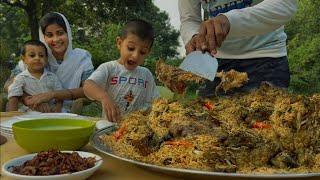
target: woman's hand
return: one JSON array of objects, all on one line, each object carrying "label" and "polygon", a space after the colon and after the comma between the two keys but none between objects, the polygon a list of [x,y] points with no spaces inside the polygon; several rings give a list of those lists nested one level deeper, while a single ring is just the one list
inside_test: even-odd
[{"label": "woman's hand", "polygon": [[116,122],[120,121],[121,117],[120,116],[120,110],[117,105],[113,102],[111,98],[107,96],[106,96],[101,100],[102,106],[104,109],[106,116],[107,119],[112,122]]},{"label": "woman's hand", "polygon": [[215,55],[217,52],[217,48],[220,47],[227,36],[230,30],[230,25],[229,21],[225,15],[218,15],[218,16],[212,19],[202,22],[201,26],[200,27],[199,34],[193,36],[191,40],[186,44],[186,50],[187,54],[191,52],[197,50],[204,51],[208,51],[212,54],[210,55]]},{"label": "woman's hand", "polygon": [[26,96],[28,97],[23,98],[23,103],[28,106],[31,106],[35,107],[42,103],[46,103],[53,99],[54,99],[54,92],[46,92],[48,93],[43,93],[31,96]]},{"label": "woman's hand", "polygon": [[32,110],[44,113],[47,113],[54,112],[53,110],[48,103],[40,103],[42,104],[38,104],[37,106],[32,106],[31,108]]}]

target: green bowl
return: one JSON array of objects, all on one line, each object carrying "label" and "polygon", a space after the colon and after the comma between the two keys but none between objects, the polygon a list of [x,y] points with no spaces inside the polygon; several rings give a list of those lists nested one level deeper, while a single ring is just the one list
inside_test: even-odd
[{"label": "green bowl", "polygon": [[29,120],[17,122],[13,124],[13,130],[14,138],[18,145],[29,152],[35,152],[46,151],[51,149],[66,150],[77,150],[86,145],[94,131],[95,122],[81,119],[37,119],[35,120]]}]

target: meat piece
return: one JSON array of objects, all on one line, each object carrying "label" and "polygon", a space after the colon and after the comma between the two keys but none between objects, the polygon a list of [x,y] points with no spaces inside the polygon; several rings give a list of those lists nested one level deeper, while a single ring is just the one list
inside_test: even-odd
[{"label": "meat piece", "polygon": [[198,84],[204,82],[204,79],[196,75],[189,72],[184,71],[176,67],[165,64],[164,60],[158,60],[156,64],[156,71],[157,79],[161,82],[168,88],[172,91],[179,94],[184,94],[188,84],[193,84],[191,83]]},{"label": "meat piece", "polygon": [[223,91],[225,92],[229,91],[229,90],[234,88],[238,88],[242,86],[249,80],[248,77],[247,73],[243,72],[239,72],[232,69],[231,71],[225,72],[222,71],[217,73],[216,76],[217,78],[218,76],[221,80],[220,84],[216,87],[216,93],[221,89],[225,90]]},{"label": "meat piece", "polygon": [[14,166],[12,172],[17,174],[28,175],[55,175],[60,174],[71,173],[81,171],[92,167],[96,164],[96,159],[91,157],[86,158],[82,158],[77,152],[69,153],[63,153],[59,151],[55,150],[48,150],[50,151],[41,152],[36,155],[32,160],[26,161],[23,165],[19,166]]},{"label": "meat piece", "polygon": [[160,147],[160,145],[163,140],[159,139],[155,134],[151,132],[146,136],[139,140],[132,140],[132,144],[139,152],[142,156],[146,156],[155,151],[159,149]]}]

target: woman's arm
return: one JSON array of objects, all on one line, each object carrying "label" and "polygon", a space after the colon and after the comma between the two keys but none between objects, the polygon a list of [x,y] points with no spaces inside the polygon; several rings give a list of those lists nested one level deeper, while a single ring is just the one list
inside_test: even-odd
[{"label": "woman's arm", "polygon": [[47,92],[48,93],[43,93],[35,95],[32,96],[24,100],[25,105],[30,106],[36,106],[42,103],[48,102],[53,99],[60,100],[71,100],[79,98],[85,97],[82,86],[81,88],[69,89],[59,90]]},{"label": "woman's arm", "polygon": [[18,110],[19,98],[18,96],[13,96],[9,98],[8,103],[8,111],[16,111]]},{"label": "woman's arm", "polygon": [[9,86],[12,84],[14,79],[15,75],[11,73],[10,77],[7,79],[4,85],[4,92],[7,93],[8,93]]},{"label": "woman's arm", "polygon": [[58,101],[60,100],[56,101],[53,111],[54,112],[61,112],[62,111],[63,101]]}]

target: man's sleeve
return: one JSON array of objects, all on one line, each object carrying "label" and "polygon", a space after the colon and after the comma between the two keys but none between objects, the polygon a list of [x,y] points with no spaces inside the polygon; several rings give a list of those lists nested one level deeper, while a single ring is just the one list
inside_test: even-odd
[{"label": "man's sleeve", "polygon": [[241,9],[235,9],[223,14],[227,17],[230,23],[230,30],[227,38],[237,37],[252,36],[264,34],[275,30],[279,28],[284,25],[292,18],[295,13],[297,9],[297,0],[265,0],[260,3],[254,6]]},{"label": "man's sleeve", "polygon": [[179,5],[178,3],[180,18],[181,25],[180,28],[180,34],[185,45],[189,42],[193,35],[198,33],[200,25],[202,21],[201,8],[201,4],[200,0],[179,0]]}]

